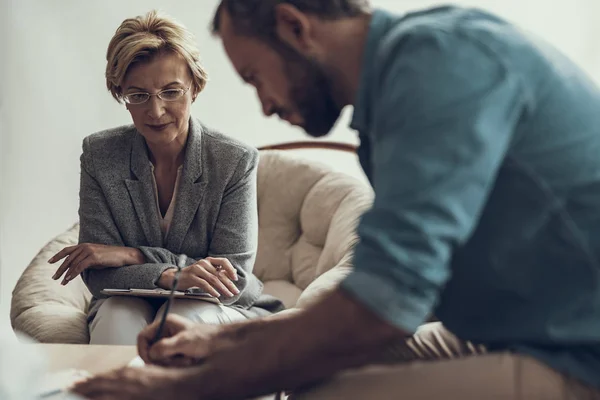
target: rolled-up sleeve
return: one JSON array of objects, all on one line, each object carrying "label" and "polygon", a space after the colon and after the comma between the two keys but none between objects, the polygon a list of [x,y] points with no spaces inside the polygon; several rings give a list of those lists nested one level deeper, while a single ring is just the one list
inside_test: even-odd
[{"label": "rolled-up sleeve", "polygon": [[370,139],[371,175],[376,197],[372,208],[362,217],[358,230],[360,240],[355,249],[354,260],[355,269],[341,284],[342,289],[385,320],[407,332],[414,332],[433,309],[446,282],[451,278],[450,261],[453,251],[470,237],[513,137],[517,122],[526,111],[519,78],[492,51],[479,45],[475,40],[444,32],[429,32],[415,34],[391,44],[380,52],[381,62],[386,64],[377,83],[378,91],[372,106],[371,130],[366,134]]}]

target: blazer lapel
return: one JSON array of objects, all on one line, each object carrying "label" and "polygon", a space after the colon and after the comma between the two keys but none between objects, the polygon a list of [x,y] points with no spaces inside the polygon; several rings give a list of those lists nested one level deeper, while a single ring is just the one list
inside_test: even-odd
[{"label": "blazer lapel", "polygon": [[143,137],[137,132],[133,142],[131,156],[131,170],[138,179],[126,179],[126,185],[133,203],[135,211],[144,233],[148,246],[155,247],[163,247],[162,233],[160,228],[151,168],[145,143]]},{"label": "blazer lapel", "polygon": [[190,123],[189,132],[183,168],[176,199],[174,214],[167,238],[167,246],[170,251],[181,252],[181,247],[192,222],[202,201],[204,195],[207,182],[201,180],[202,172],[202,125],[190,117]]}]

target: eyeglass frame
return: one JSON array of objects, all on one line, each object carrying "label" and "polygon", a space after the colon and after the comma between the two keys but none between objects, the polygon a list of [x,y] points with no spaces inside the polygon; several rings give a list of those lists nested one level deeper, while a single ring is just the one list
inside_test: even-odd
[{"label": "eyeglass frame", "polygon": [[[174,89],[176,88],[162,90],[156,93],[140,92],[135,92],[127,94],[121,96],[126,104],[131,105],[142,105],[148,103],[148,102],[152,96],[156,96],[163,101],[168,102],[173,102],[179,100],[191,89],[192,85],[191,83],[186,89]],[[182,91],[180,95],[176,98],[171,100],[167,99],[161,97],[161,94],[168,91],[178,91],[178,92]],[[146,100],[142,102],[137,103],[133,103],[129,101],[128,96],[135,95],[139,95],[143,94],[148,96]]]}]

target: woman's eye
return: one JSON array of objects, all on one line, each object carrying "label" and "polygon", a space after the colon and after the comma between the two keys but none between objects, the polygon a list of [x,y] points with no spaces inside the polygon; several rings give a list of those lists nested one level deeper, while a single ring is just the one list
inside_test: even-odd
[{"label": "woman's eye", "polygon": [[178,89],[169,89],[171,90],[166,90],[161,93],[161,96],[166,99],[170,100],[179,98],[181,96],[182,92],[182,90]]},{"label": "woman's eye", "polygon": [[140,93],[132,93],[134,94],[129,94],[128,97],[131,100],[136,102],[143,101],[146,99],[147,95],[148,94]]}]

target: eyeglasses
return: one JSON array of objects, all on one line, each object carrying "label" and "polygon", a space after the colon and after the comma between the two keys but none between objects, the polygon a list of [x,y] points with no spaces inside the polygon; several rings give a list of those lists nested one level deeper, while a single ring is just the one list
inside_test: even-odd
[{"label": "eyeglasses", "polygon": [[156,96],[160,99],[164,101],[171,102],[175,101],[179,99],[183,96],[191,89],[191,85],[186,89],[166,89],[159,92],[155,94],[151,94],[146,92],[142,92],[130,93],[123,96],[124,101],[128,104],[137,105],[145,103],[149,100],[151,96]]}]

